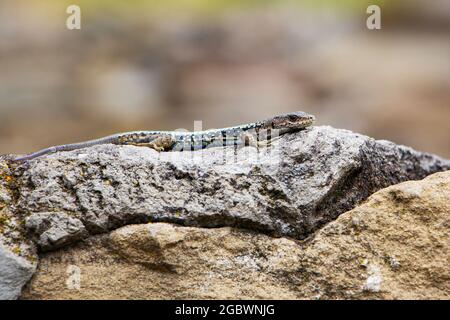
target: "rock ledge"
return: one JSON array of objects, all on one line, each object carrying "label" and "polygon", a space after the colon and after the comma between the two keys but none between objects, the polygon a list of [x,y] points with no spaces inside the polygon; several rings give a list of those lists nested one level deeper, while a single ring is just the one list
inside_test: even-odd
[{"label": "rock ledge", "polygon": [[151,221],[170,222],[186,226],[207,227],[237,227],[279,236],[286,236],[303,239],[331,220],[351,209],[379,189],[407,180],[418,180],[434,172],[450,169],[450,162],[433,155],[423,153],[386,141],[377,141],[365,136],[329,127],[314,127],[297,133],[285,135],[269,149],[259,149],[248,147],[237,150],[231,147],[192,152],[178,152],[158,153],[151,149],[128,146],[105,145],[43,157],[16,168],[15,180],[18,194],[15,209],[27,215],[25,226],[42,250],[51,250],[80,240],[94,234],[105,233],[124,225]]}]

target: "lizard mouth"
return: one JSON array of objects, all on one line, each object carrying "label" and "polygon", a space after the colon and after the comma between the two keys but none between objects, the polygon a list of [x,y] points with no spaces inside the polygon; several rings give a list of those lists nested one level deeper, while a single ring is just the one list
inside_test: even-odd
[{"label": "lizard mouth", "polygon": [[310,126],[310,125],[314,124],[315,120],[315,117],[311,115],[308,118],[302,121],[301,122],[302,125],[306,127],[306,126]]}]

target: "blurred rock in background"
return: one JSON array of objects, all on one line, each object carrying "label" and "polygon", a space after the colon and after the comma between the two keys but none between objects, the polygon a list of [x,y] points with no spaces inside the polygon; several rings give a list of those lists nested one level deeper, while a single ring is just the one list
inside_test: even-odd
[{"label": "blurred rock in background", "polygon": [[[263,1],[211,1],[191,0],[180,3],[176,1],[55,1],[5,0],[0,3],[0,153],[24,153],[47,146],[88,139],[120,131],[187,128],[193,130],[193,120],[204,120],[204,128],[221,127],[265,118],[275,114],[299,109],[315,114],[319,123],[356,131],[381,139],[387,139],[450,158],[450,12],[447,1],[372,1],[382,7],[382,31],[366,30],[366,3],[357,0],[316,2],[283,0],[273,4]],[[74,2],[80,5],[82,12],[82,30],[66,30],[66,7]]]}]

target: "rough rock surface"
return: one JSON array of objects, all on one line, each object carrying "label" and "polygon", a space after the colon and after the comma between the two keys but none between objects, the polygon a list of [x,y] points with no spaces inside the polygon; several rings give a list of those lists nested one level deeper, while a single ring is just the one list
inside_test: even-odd
[{"label": "rough rock surface", "polygon": [[367,198],[372,193],[382,188],[405,180],[420,179],[432,173],[450,168],[450,161],[386,141],[377,141],[365,136],[329,127],[313,127],[307,130],[284,136],[270,148],[259,149],[248,147],[237,150],[233,148],[215,148],[202,151],[158,153],[152,149],[129,146],[106,145],[70,152],[60,153],[36,159],[14,169],[18,196],[15,203],[17,211],[26,215],[26,226],[42,250],[51,250],[95,234],[104,233],[124,225],[151,221],[170,222],[186,226],[213,227],[229,226],[259,231],[268,234],[303,239],[322,226]]},{"label": "rough rock surface", "polygon": [[[366,202],[329,223],[308,240],[301,241],[284,238],[274,238],[251,231],[228,228],[208,229],[176,226],[168,223],[154,223],[126,226],[110,233],[92,237],[62,250],[44,253],[38,271],[21,296],[25,299],[101,299],[112,298],[161,299],[204,298],[334,299],[450,299],[449,239],[450,221],[450,171],[435,174],[421,181],[410,181],[386,188],[372,195]],[[78,270],[74,278],[73,268]]]},{"label": "rough rock surface", "polygon": [[22,225],[20,216],[14,215],[11,211],[10,207],[14,197],[11,184],[13,180],[11,172],[5,162],[0,158],[0,300],[11,299],[16,299],[20,294],[22,288],[35,272],[37,261],[37,257],[34,245],[28,237]]},{"label": "rough rock surface", "polygon": [[32,276],[36,269],[36,260],[29,260],[19,255],[16,251],[11,251],[0,243],[0,300],[8,300],[17,299],[21,292],[22,288]]}]

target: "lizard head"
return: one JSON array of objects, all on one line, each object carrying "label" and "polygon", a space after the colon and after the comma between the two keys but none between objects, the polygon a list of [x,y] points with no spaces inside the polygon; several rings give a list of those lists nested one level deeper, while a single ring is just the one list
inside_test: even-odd
[{"label": "lizard head", "polygon": [[297,112],[293,112],[280,115],[274,117],[267,121],[267,126],[276,129],[286,129],[297,130],[305,128],[313,124],[315,120],[315,116],[299,111]]}]

